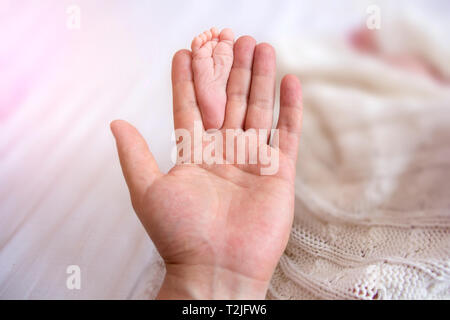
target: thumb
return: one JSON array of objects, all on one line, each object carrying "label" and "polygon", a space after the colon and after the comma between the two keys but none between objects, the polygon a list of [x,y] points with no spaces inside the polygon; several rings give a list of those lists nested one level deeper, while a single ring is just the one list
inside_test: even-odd
[{"label": "thumb", "polygon": [[147,189],[153,182],[156,178],[162,175],[154,158],[141,134],[131,125],[125,121],[121,120],[116,120],[111,123],[111,129],[116,141],[120,162],[124,176],[130,192],[132,202],[135,209],[144,195]]}]

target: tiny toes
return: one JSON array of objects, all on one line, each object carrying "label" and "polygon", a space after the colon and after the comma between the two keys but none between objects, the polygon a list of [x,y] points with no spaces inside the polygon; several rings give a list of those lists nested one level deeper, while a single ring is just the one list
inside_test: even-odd
[{"label": "tiny toes", "polygon": [[193,51],[201,48],[206,44],[211,41],[217,42],[218,41],[219,33],[216,28],[212,28],[209,30],[207,30],[202,33],[193,39],[191,46],[191,48]]}]

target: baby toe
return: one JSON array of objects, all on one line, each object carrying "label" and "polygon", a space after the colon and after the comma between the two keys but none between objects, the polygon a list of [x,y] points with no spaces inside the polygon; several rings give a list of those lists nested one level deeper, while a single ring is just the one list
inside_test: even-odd
[{"label": "baby toe", "polygon": [[234,39],[234,35],[233,31],[229,28],[225,28],[220,32],[219,37],[220,41],[233,41]]},{"label": "baby toe", "polygon": [[204,43],[208,40],[207,35],[204,33],[203,33],[199,35]]},{"label": "baby toe", "polygon": [[208,42],[209,41],[212,39],[212,32],[209,30],[205,31],[204,33]]},{"label": "baby toe", "polygon": [[218,39],[219,37],[219,32],[217,28],[215,27],[214,27],[210,29],[212,36],[213,39]]},{"label": "baby toe", "polygon": [[198,36],[194,38],[191,44],[191,47],[192,51],[198,50],[201,46],[202,46],[203,42],[202,38],[199,36]]}]

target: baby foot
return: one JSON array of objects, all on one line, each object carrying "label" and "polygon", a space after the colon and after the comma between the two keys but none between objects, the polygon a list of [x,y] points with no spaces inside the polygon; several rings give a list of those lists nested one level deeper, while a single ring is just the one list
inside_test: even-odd
[{"label": "baby foot", "polygon": [[192,65],[195,89],[198,103],[201,111],[205,129],[217,128],[221,128],[224,120],[225,108],[227,99],[226,92],[227,83],[233,62],[233,55],[234,35],[231,29],[224,29],[219,33],[215,27],[195,37],[191,44],[192,54]]}]

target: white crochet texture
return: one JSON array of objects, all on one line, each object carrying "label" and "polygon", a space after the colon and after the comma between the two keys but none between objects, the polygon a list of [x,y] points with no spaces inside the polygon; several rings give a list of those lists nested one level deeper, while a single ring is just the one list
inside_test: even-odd
[{"label": "white crochet texture", "polygon": [[[304,125],[297,168],[295,220],[288,245],[275,272],[267,295],[268,299],[450,299],[450,92],[448,66],[450,51],[429,34],[426,38],[416,21],[412,25],[401,21],[399,27],[385,30],[402,30],[402,40],[407,51],[424,58],[433,57],[427,61],[447,79],[446,85],[425,76],[392,66],[380,59],[363,55],[341,45],[325,45],[303,39],[295,45],[290,41],[281,46],[282,71],[297,74],[302,81],[304,102]],[[421,30],[421,39],[427,39],[427,47],[407,46],[406,39],[418,41],[411,36],[416,28]],[[397,36],[379,31],[377,36],[382,48],[389,47],[390,41],[399,44]]]}]

